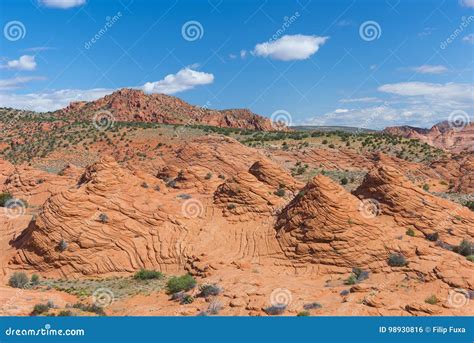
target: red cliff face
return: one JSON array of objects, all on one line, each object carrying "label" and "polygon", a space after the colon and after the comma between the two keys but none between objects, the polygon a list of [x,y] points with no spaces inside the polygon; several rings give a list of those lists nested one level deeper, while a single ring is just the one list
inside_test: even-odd
[{"label": "red cliff face", "polygon": [[111,113],[116,121],[133,122],[149,122],[169,124],[208,125],[222,127],[269,131],[274,130],[270,119],[256,114],[246,109],[216,110],[191,105],[176,97],[160,94],[145,94],[142,90],[122,89],[100,99],[90,102],[74,102],[64,109],[57,111],[57,115],[92,120],[95,114],[101,111],[107,111]]}]

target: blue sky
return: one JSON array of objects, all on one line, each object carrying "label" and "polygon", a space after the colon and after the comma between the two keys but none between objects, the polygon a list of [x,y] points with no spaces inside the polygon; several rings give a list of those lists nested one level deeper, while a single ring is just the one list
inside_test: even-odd
[{"label": "blue sky", "polygon": [[0,105],[44,111],[60,108],[75,100],[92,100],[124,87],[134,87],[150,92],[161,92],[177,96],[195,105],[216,108],[249,108],[256,113],[271,117],[284,112],[292,124],[343,125],[376,128],[404,124],[427,127],[456,115],[473,119],[474,0],[428,1],[389,0],[343,1],[221,1],[69,0],[1,0],[0,16],[3,35],[0,39]]}]

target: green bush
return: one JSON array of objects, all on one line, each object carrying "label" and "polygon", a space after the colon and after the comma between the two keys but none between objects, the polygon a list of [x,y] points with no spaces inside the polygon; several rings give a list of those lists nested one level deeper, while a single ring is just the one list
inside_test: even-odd
[{"label": "green bush", "polygon": [[406,234],[409,236],[414,237],[415,235],[415,233],[413,229],[412,228],[408,228],[410,229],[407,229]]},{"label": "green bush", "polygon": [[134,279],[140,280],[159,279],[163,277],[163,275],[161,272],[152,270],[142,269],[134,274]]},{"label": "green bush", "polygon": [[26,274],[22,272],[15,272],[10,278],[8,283],[11,287],[18,288],[26,288],[29,282],[29,280]]},{"label": "green bush", "polygon": [[302,311],[297,314],[297,316],[310,316],[310,312],[305,310],[306,311]]},{"label": "green bush", "polygon": [[340,181],[341,185],[347,185],[348,183],[348,179],[345,177],[343,177]]},{"label": "green bush", "polygon": [[102,213],[99,216],[99,221],[102,223],[107,223],[109,220],[108,216],[106,214]]},{"label": "green bush", "polygon": [[466,208],[467,207],[472,211],[474,211],[474,201],[467,201],[465,204]]},{"label": "green bush", "polygon": [[98,314],[96,315],[104,316],[106,315],[102,307],[99,306],[94,304],[89,304],[77,303],[72,306],[72,307],[78,309],[79,309],[85,312],[90,312]]},{"label": "green bush", "polygon": [[424,191],[429,191],[429,187],[430,188],[428,184],[424,184],[422,188],[423,188]]},{"label": "green bush", "polygon": [[58,248],[60,252],[62,252],[66,250],[68,246],[67,242],[63,239],[62,238],[58,245]]},{"label": "green bush", "polygon": [[344,282],[344,284],[349,285],[353,285],[357,283],[357,276],[356,278],[355,274],[351,274],[348,279],[347,278]]},{"label": "green bush", "polygon": [[274,194],[280,197],[286,196],[285,195],[285,190],[283,188],[279,188],[278,190],[274,192]]},{"label": "green bush", "polygon": [[4,207],[7,202],[8,201],[14,198],[8,193],[0,193],[0,207]]},{"label": "green bush", "polygon": [[182,276],[176,277],[176,276],[169,279],[167,283],[166,287],[168,294],[173,294],[182,291],[188,291],[192,289],[196,286],[196,281],[191,275],[187,274]]},{"label": "green bush", "polygon": [[33,274],[31,277],[30,281],[32,285],[38,285],[39,283],[39,279],[40,279],[38,275],[37,274]]},{"label": "green bush", "polygon": [[391,254],[388,259],[388,264],[393,267],[406,266],[408,263],[403,255],[399,254]]},{"label": "green bush", "polygon": [[474,255],[473,255],[466,256],[466,259],[471,262],[474,262]]},{"label": "green bush", "polygon": [[211,174],[210,172],[206,174],[205,178],[206,180],[210,180],[212,177],[212,172]]},{"label": "green bush", "polygon": [[222,291],[221,287],[215,284],[204,284],[206,285],[202,285],[199,287],[200,293],[197,295],[200,297],[204,297],[206,298],[210,296],[215,296],[219,295]]},{"label": "green bush", "polygon": [[469,240],[463,239],[465,240],[462,240],[458,247],[455,248],[455,251],[460,254],[467,257],[473,254],[473,249],[474,251],[473,245]]},{"label": "green bush", "polygon": [[439,233],[437,232],[433,232],[435,233],[426,234],[426,239],[428,239],[430,241],[436,242],[439,238]]},{"label": "green bush", "polygon": [[48,312],[50,308],[47,304],[36,304],[34,307],[32,312],[31,313],[32,316],[35,316]]},{"label": "green bush", "polygon": [[187,294],[183,296],[180,302],[180,304],[190,304],[194,302],[194,297],[190,295]]},{"label": "green bush", "polygon": [[439,300],[437,298],[435,295],[431,295],[431,296],[425,299],[425,302],[429,304],[433,304],[431,305],[437,304]]},{"label": "green bush", "polygon": [[73,315],[72,311],[68,310],[63,310],[59,312],[57,316],[73,316]]}]

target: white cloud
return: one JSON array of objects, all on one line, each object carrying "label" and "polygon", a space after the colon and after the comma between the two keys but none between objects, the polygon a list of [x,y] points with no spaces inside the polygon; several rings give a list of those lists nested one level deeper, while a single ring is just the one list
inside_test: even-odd
[{"label": "white cloud", "polygon": [[471,84],[449,83],[442,84],[419,82],[401,82],[403,83],[386,84],[379,87],[378,90],[386,93],[397,94],[395,95],[414,97],[419,96],[434,99],[454,100],[473,101],[474,99],[474,86]]},{"label": "white cloud", "polygon": [[342,113],[346,113],[350,111],[347,109],[337,109],[333,112],[335,113],[339,113],[337,114]]},{"label": "white cloud", "polygon": [[412,68],[412,70],[416,71],[417,73],[428,74],[439,74],[447,72],[448,70],[445,66],[439,65],[423,65],[421,66]]},{"label": "white cloud", "polygon": [[44,6],[52,8],[67,9],[80,6],[86,3],[86,0],[39,0],[39,3]]},{"label": "white cloud", "polygon": [[0,90],[11,90],[20,88],[22,85],[35,80],[44,80],[44,77],[14,77],[16,78],[4,79],[0,79]]},{"label": "white cloud", "polygon": [[467,43],[474,44],[474,34],[470,34],[462,38],[462,41]]},{"label": "white cloud", "polygon": [[247,51],[245,50],[241,50],[240,52],[240,56],[242,59],[246,57],[247,53]]},{"label": "white cloud", "polygon": [[[84,90],[78,89],[69,89],[23,94],[16,94],[0,92],[0,107],[8,107],[31,110],[40,112],[53,111],[68,106],[70,102],[77,101],[92,101],[98,99],[115,91],[116,89],[97,88]],[[197,86],[212,83],[215,75],[193,70],[188,66],[174,74],[167,75],[163,80],[147,83],[142,86],[129,88],[140,89],[149,93],[157,93],[172,94],[191,89]],[[17,89],[24,84],[34,80],[45,79],[41,77],[16,77],[18,78],[0,80],[0,91],[12,90]]]},{"label": "white cloud", "polygon": [[154,82],[148,82],[143,85],[142,88],[145,92],[150,93],[156,93],[173,94],[187,90],[192,89],[197,86],[202,85],[211,84],[214,80],[214,75],[209,73],[201,72],[193,70],[188,67],[182,69],[175,74],[169,74],[162,80]]},{"label": "white cloud", "polygon": [[73,101],[90,101],[95,100],[113,92],[113,89],[92,89],[88,90],[66,89],[56,91],[24,94],[4,94],[0,93],[0,106],[43,112],[52,111],[66,107]]},{"label": "white cloud", "polygon": [[26,55],[22,55],[18,60],[14,60],[8,61],[6,65],[0,66],[3,68],[13,69],[20,70],[25,70],[30,71],[35,70],[37,65],[35,60],[35,56]]},{"label": "white cloud", "polygon": [[275,41],[261,43],[256,45],[252,53],[261,57],[269,57],[276,60],[288,61],[293,60],[303,60],[308,58],[319,50],[320,47],[326,42],[329,37],[311,36],[301,35],[286,35]]},{"label": "white cloud", "polygon": [[21,50],[21,51],[26,52],[39,52],[51,50],[55,49],[56,48],[45,46],[39,46],[35,47],[27,48]]},{"label": "white cloud", "polygon": [[459,2],[461,6],[470,8],[474,8],[474,0],[460,0]]},{"label": "white cloud", "polygon": [[379,102],[383,101],[375,97],[362,97],[360,98],[350,98],[340,99],[339,102],[343,103],[347,103],[364,102]]}]

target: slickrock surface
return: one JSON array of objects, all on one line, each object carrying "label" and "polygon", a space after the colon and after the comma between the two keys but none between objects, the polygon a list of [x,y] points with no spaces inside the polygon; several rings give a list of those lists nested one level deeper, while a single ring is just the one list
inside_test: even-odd
[{"label": "slickrock surface", "polygon": [[452,244],[459,244],[461,239],[473,237],[474,215],[468,208],[434,196],[413,184],[394,168],[382,165],[371,170],[366,176],[361,186],[356,190],[355,194],[368,199],[372,198],[380,202],[381,211],[385,214],[392,216],[399,226],[419,230],[425,235],[433,234],[437,232],[443,241]]}]

